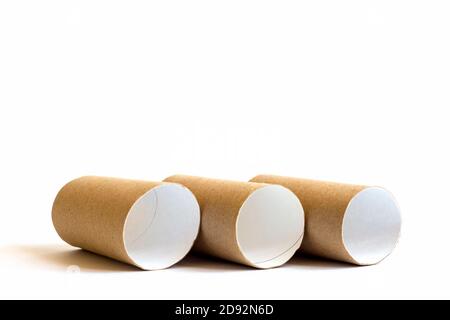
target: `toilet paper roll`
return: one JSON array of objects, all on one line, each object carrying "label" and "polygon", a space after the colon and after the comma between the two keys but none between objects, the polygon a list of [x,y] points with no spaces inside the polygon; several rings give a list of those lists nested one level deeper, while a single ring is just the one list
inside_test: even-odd
[{"label": "toilet paper roll", "polygon": [[185,187],[179,184],[139,181],[100,177],[83,177],[67,183],[59,192],[53,204],[52,215],[54,227],[62,239],[71,245],[127,263],[134,265],[145,270],[151,270],[167,268],[182,259],[191,248],[198,233],[200,221],[199,207],[194,195]]},{"label": "toilet paper roll", "polygon": [[186,186],[194,193],[200,205],[201,215],[201,223],[199,235],[194,245],[194,250],[221,258],[259,268],[269,268],[282,265],[291,258],[302,242],[304,223],[303,209],[299,200],[292,192],[281,186],[256,183],[230,181],[181,175],[175,175],[164,180],[179,183]]},{"label": "toilet paper roll", "polygon": [[377,263],[382,260],[392,252],[399,238],[401,223],[400,210],[392,194],[383,188],[344,184],[303,179],[270,175],[259,175],[250,180],[254,182],[269,183],[282,185],[291,190],[298,196],[302,203],[305,213],[305,236],[299,252],[303,252],[315,255],[360,265],[369,265]]}]

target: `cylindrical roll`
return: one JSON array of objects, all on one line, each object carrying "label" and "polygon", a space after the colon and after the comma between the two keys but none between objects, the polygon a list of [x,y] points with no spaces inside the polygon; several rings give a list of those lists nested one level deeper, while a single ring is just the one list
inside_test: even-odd
[{"label": "cylindrical roll", "polygon": [[165,181],[176,182],[184,185],[192,191],[198,200],[201,212],[201,224],[198,238],[194,245],[194,250],[221,258],[259,268],[268,268],[280,266],[290,259],[299,247],[303,236],[304,220],[303,209],[299,200],[292,192],[281,186],[256,183],[230,181],[180,175],[168,177]]},{"label": "cylindrical roll", "polygon": [[305,235],[300,251],[315,255],[360,265],[369,265],[377,263],[382,260],[392,252],[399,238],[401,223],[400,211],[391,193],[382,188],[319,181],[269,175],[259,175],[250,180],[254,182],[279,184],[293,191],[301,200],[305,214]]},{"label": "cylindrical roll", "polygon": [[198,233],[200,222],[199,207],[194,195],[185,187],[179,184],[130,180],[100,177],[83,177],[67,183],[59,192],[53,204],[52,217],[54,226],[60,237],[69,244],[96,253],[133,265],[145,270],[153,270],[166,268],[174,264],[183,258],[191,248]]}]

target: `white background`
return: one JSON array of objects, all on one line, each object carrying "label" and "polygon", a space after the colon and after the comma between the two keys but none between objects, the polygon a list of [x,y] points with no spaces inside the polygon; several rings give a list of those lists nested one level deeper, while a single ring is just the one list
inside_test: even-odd
[{"label": "white background", "polygon": [[[209,1],[1,1],[0,11],[0,298],[389,298],[450,298],[449,200],[450,6],[449,1],[249,1],[245,0]],[[401,240],[393,254],[379,265],[366,268],[298,257],[279,269],[259,271],[226,262],[190,257],[169,270],[143,273],[132,267],[71,248],[60,239],[52,227],[50,211],[54,197],[63,184],[76,177],[89,174],[159,180],[176,173],[246,180],[261,172],[344,182],[381,185],[393,191],[401,207],[404,221]]]}]

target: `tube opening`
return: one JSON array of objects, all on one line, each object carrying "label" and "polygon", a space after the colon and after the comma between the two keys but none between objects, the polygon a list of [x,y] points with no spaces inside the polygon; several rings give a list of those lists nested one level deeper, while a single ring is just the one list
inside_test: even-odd
[{"label": "tube opening", "polygon": [[255,190],[246,200],[240,209],[236,227],[237,240],[240,249],[245,258],[254,266],[260,268],[270,268],[280,266],[289,260],[294,254],[300,246],[303,237],[304,225],[304,211],[299,199],[290,190],[278,185],[269,185]]},{"label": "tube opening", "polygon": [[128,255],[135,265],[145,270],[164,269],[174,264],[183,258],[191,248],[197,236],[200,223],[199,206],[195,197],[188,189],[178,184],[163,184],[148,191],[135,202],[131,208],[126,219],[123,234],[125,248]]},{"label": "tube opening", "polygon": [[344,217],[342,233],[344,245],[352,258],[360,265],[369,265],[377,263],[385,258],[392,252],[396,245],[400,234],[401,222],[401,218],[400,211],[395,200],[390,192],[384,189],[377,187],[369,187],[356,194],[351,200],[346,210]]}]

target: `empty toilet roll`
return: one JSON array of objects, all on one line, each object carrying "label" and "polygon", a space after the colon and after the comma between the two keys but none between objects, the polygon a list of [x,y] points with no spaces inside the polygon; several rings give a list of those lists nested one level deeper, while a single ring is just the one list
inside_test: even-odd
[{"label": "empty toilet roll", "polygon": [[129,180],[100,177],[83,177],[67,183],[59,192],[53,204],[52,215],[54,227],[62,239],[71,245],[127,263],[134,265],[145,270],[151,270],[167,268],[182,259],[191,248],[198,233],[200,221],[199,207],[194,195],[185,187],[178,184]]},{"label": "empty toilet roll", "polygon": [[270,183],[283,185],[293,191],[301,200],[305,213],[305,235],[300,251],[315,255],[360,265],[369,265],[377,263],[382,260],[392,252],[399,238],[401,223],[400,211],[392,194],[383,188],[344,184],[270,175],[259,175],[250,180],[254,182]]},{"label": "empty toilet roll", "polygon": [[201,223],[199,235],[194,245],[194,250],[221,258],[259,268],[269,268],[282,265],[291,258],[299,247],[303,238],[304,220],[303,209],[299,200],[292,192],[281,186],[256,183],[230,181],[181,175],[175,175],[164,180],[182,184],[189,188],[195,195],[200,205],[201,215]]}]

